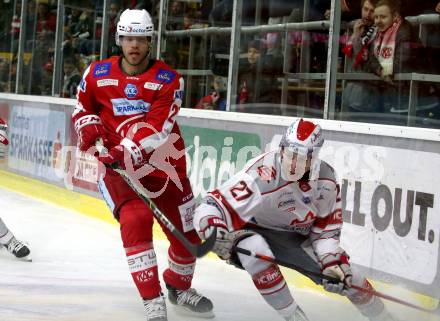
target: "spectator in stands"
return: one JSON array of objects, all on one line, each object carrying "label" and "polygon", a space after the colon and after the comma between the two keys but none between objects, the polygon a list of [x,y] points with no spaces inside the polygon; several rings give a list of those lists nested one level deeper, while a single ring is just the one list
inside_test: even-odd
[{"label": "spectator in stands", "polygon": [[56,28],[56,15],[51,12],[50,13],[50,9],[49,4],[47,0],[38,0],[37,22],[37,24],[36,28],[37,34],[44,31],[48,31],[55,32]]},{"label": "spectator in stands", "polygon": [[167,22],[167,30],[179,30],[184,29],[184,15],[183,6],[181,2],[179,1],[173,0],[175,1],[171,1],[170,6],[169,14]]},{"label": "spectator in stands", "polygon": [[64,61],[63,67],[64,75],[62,93],[62,97],[69,98],[75,98],[76,94],[77,88],[82,78],[80,73],[73,60],[67,57]]},{"label": "spectator in stands", "polygon": [[437,3],[439,4],[437,4],[435,9],[437,13],[439,13],[440,15],[440,2]]},{"label": "spectator in stands", "polygon": [[383,108],[384,112],[397,112],[401,111],[407,113],[408,107],[409,87],[409,83],[405,81],[394,81],[393,77],[395,73],[411,72],[415,70],[415,65],[421,61],[419,57],[415,57],[415,51],[421,48],[421,44],[410,23],[401,17],[399,3],[397,0],[379,0],[374,11],[375,21],[377,28],[377,33],[370,47],[367,62],[368,69],[380,77],[383,81],[380,86],[383,102]]},{"label": "spectator in stands", "polygon": [[80,51],[81,54],[88,55],[91,53],[88,47],[88,40],[92,39],[93,33],[93,29],[94,25],[92,15],[91,17],[91,12],[84,10],[79,17],[79,21],[74,25],[71,31],[73,40],[73,46],[76,50]]},{"label": "spectator in stands", "polygon": [[82,11],[76,8],[72,8],[70,12],[66,17],[65,23],[65,27],[64,32],[68,32],[71,34],[75,33],[76,26],[79,22]]},{"label": "spectator in stands", "polygon": [[4,51],[8,52],[10,51],[11,29],[12,19],[14,14],[13,10],[13,6],[8,3],[4,2],[0,2],[0,13],[1,11],[0,18],[0,51]]},{"label": "spectator in stands", "polygon": [[110,1],[109,22],[109,31],[108,42],[109,40],[108,47],[108,56],[115,55],[119,53],[119,47],[116,45],[115,40],[116,29],[117,23],[122,12],[122,10],[119,1],[115,0]]},{"label": "spectator in stands", "polygon": [[[362,63],[369,47],[373,41],[376,33],[376,28],[374,25],[374,11],[377,0],[362,0],[361,19],[356,20],[353,25],[353,29],[347,44],[342,50],[346,57],[346,72],[370,72],[366,63]],[[359,111],[364,112],[375,113],[380,111],[380,98],[378,84],[368,81],[360,80],[347,82],[342,94],[342,111],[349,112],[343,119],[351,119],[350,113]]]},{"label": "spectator in stands", "polygon": [[213,91],[208,95],[200,99],[195,108],[198,109],[216,110],[225,111],[226,109],[227,82],[227,78],[220,76],[215,76],[213,83]]},{"label": "spectator in stands", "polygon": [[245,111],[245,104],[264,103],[280,103],[280,93],[278,88],[276,79],[282,68],[282,64],[274,60],[266,54],[266,48],[264,42],[260,40],[253,40],[248,43],[247,59],[240,67],[238,81],[238,111]]}]

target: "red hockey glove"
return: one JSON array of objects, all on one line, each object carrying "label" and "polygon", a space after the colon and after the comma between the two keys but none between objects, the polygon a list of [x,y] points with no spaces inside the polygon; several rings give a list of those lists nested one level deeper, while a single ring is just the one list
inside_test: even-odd
[{"label": "red hockey glove", "polygon": [[0,118],[0,144],[4,145],[8,145],[7,127],[7,125],[5,121],[4,120]]},{"label": "red hockey glove", "polygon": [[0,117],[0,159],[2,159],[5,157],[6,153],[6,146],[8,145],[7,130],[7,125],[5,121],[3,121]]},{"label": "red hockey glove", "polygon": [[105,141],[105,134],[104,129],[99,116],[93,114],[89,114],[81,117],[75,121],[75,129],[78,135],[78,148],[84,152],[95,146],[96,141],[101,138]]},{"label": "red hockey glove", "polygon": [[108,152],[98,156],[98,160],[102,162],[105,166],[115,168],[119,168],[123,169],[132,168],[136,166],[141,166],[144,162],[144,155],[141,149],[132,141],[126,138],[124,138],[119,145],[116,146],[109,150]]},{"label": "red hockey glove", "polygon": [[335,278],[341,281],[338,283],[332,282],[327,280],[323,280],[323,285],[324,289],[330,292],[341,294],[345,295],[347,290],[351,287],[352,279],[352,273],[349,261],[349,258],[345,252],[338,253],[332,253],[324,255],[319,261],[321,268],[323,274]]}]

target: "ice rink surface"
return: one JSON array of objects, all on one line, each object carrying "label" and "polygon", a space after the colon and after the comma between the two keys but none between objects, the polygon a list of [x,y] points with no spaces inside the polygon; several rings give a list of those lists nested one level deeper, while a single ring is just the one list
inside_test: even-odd
[{"label": "ice rink surface", "polygon": [[[117,227],[50,204],[2,189],[0,189],[0,215],[11,230],[18,238],[27,242],[31,247],[33,262],[16,261],[5,249],[0,250],[0,321],[145,321],[143,306],[129,274]],[[250,278],[245,272],[230,266],[214,258],[199,259],[193,284],[196,289],[213,300],[215,307],[215,320],[234,321],[283,321],[263,300],[257,292]],[[310,321],[365,320],[347,300],[323,294],[315,289],[302,288],[298,289],[291,285],[294,296],[309,317]],[[440,319],[438,317],[394,304],[386,303],[390,310],[401,320],[427,321]],[[155,245],[160,271],[166,266],[166,242],[158,240]],[[168,303],[168,320],[200,320],[178,315]]]}]

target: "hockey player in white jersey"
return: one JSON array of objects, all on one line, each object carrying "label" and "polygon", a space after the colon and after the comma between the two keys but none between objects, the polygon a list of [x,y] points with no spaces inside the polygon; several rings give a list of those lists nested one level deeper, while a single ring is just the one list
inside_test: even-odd
[{"label": "hockey player in white jersey", "polygon": [[[2,245],[12,254],[16,257],[20,259],[26,260],[30,260],[30,251],[28,247],[22,242],[16,239],[14,235],[8,229],[0,217],[0,245]],[[8,142],[7,131],[7,125],[5,121],[0,118],[0,159],[5,158]]]},{"label": "hockey player in white jersey", "polygon": [[348,254],[340,247],[340,233],[342,225],[342,217],[340,188],[333,169],[330,165],[318,159],[318,152],[324,141],[320,126],[299,118],[288,128],[281,141],[279,150],[263,154],[247,163],[245,167],[218,188],[208,193],[196,211],[194,219],[194,225],[200,237],[205,240],[211,234],[213,227],[217,226],[217,241],[213,249],[220,257],[246,270],[251,276],[256,287],[267,303],[277,311],[286,321],[308,321],[307,317],[292,296],[278,265],[233,251],[234,246],[267,256],[277,258],[308,270],[339,279],[338,284],[312,277],[313,281],[324,286],[326,290],[346,295],[363,315],[374,321],[393,320],[380,299],[368,293],[358,291],[351,287],[352,283],[372,290],[371,284],[350,266]]}]

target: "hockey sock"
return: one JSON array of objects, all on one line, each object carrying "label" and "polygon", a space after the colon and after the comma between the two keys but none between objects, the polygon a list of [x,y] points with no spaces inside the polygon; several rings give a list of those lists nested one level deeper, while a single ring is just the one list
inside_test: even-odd
[{"label": "hockey sock", "polygon": [[195,258],[192,257],[188,258],[181,257],[177,255],[169,248],[168,253],[169,268],[165,270],[163,275],[165,283],[177,289],[182,290],[186,290],[190,288],[195,268]]},{"label": "hockey sock", "polygon": [[289,317],[297,307],[297,305],[292,296],[281,272],[278,266],[273,264],[271,264],[262,271],[252,276],[253,281],[256,287],[266,302],[276,310],[282,317]]},{"label": "hockey sock", "polygon": [[150,299],[158,297],[160,295],[161,291],[158,275],[158,271],[156,255],[151,242],[148,246],[138,246],[130,248],[126,248],[126,254],[130,272],[142,298],[145,299]]}]

